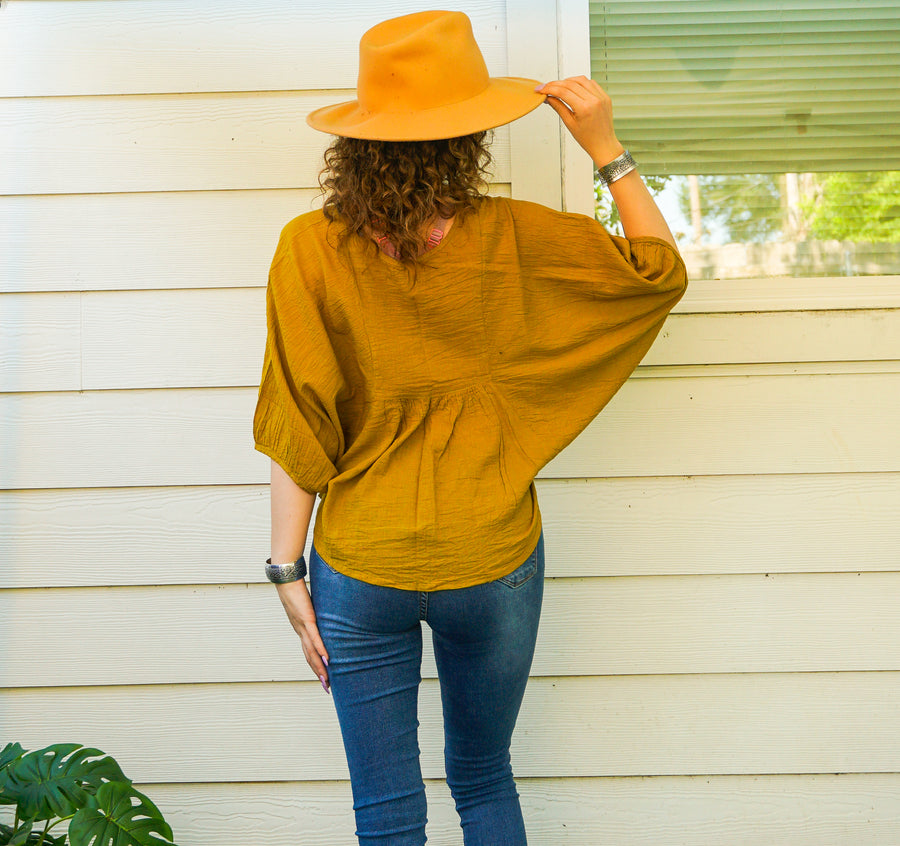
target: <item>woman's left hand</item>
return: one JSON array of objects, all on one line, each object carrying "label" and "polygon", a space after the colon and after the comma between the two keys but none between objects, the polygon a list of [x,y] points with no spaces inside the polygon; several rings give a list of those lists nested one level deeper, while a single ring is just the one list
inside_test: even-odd
[{"label": "woman's left hand", "polygon": [[305,581],[301,580],[276,585],[280,599],[292,626],[300,638],[303,652],[307,662],[320,681],[324,690],[330,693],[330,684],[328,674],[328,654],[318,629],[314,608]]},{"label": "woman's left hand", "polygon": [[548,95],[547,104],[555,110],[573,137],[588,153],[598,167],[606,165],[624,152],[624,148],[618,140],[614,129],[611,97],[594,81],[583,75],[562,80],[549,82],[538,88],[538,92]]}]

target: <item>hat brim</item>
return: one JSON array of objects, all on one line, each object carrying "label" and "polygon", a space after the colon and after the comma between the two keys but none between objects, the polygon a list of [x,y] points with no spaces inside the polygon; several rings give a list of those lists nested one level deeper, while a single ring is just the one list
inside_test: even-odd
[{"label": "hat brim", "polygon": [[459,102],[430,109],[402,112],[383,112],[375,113],[364,111],[357,100],[350,101],[316,109],[307,116],[307,123],[313,128],[333,135],[372,140],[395,141],[424,141],[463,136],[497,127],[518,119],[536,108],[545,101],[546,95],[536,92],[539,81],[515,77],[492,77],[486,89],[474,97]]}]

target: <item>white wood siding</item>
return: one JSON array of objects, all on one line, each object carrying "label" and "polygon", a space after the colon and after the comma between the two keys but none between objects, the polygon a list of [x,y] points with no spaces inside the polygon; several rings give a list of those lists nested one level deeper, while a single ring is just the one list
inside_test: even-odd
[{"label": "white wood siding", "polygon": [[[340,0],[328,4],[183,0],[9,0],[0,10],[0,738],[30,747],[74,739],[112,753],[165,811],[182,845],[342,846],[354,842],[349,788],[332,704],[311,677],[259,563],[268,554],[268,461],[252,450],[250,424],[264,338],[264,284],[280,227],[316,202],[318,161],[326,139],[305,127],[305,112],[353,89],[358,36],[377,20],[423,8],[421,2]],[[639,370],[601,416],[538,480],[546,528],[549,577],[539,647],[513,751],[532,845],[896,845],[900,804],[900,446],[900,279],[869,278],[694,283]],[[464,0],[492,73],[549,77],[587,71],[587,9],[584,0]],[[495,191],[584,212],[591,200],[589,164],[544,108],[496,135]],[[423,668],[422,749],[431,803],[428,842],[459,845],[461,838],[441,775],[439,712],[431,655]],[[260,716],[274,711],[301,715],[304,732]]]}]

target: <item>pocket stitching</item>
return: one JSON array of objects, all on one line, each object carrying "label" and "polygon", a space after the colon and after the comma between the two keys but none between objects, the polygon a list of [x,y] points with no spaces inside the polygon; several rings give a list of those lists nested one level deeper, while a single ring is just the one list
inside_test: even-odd
[{"label": "pocket stitching", "polygon": [[[497,580],[507,587],[513,589],[517,589],[531,580],[536,574],[538,569],[537,564],[536,550],[531,556],[511,573]],[[511,578],[530,564],[530,571],[525,577],[518,581]]]}]

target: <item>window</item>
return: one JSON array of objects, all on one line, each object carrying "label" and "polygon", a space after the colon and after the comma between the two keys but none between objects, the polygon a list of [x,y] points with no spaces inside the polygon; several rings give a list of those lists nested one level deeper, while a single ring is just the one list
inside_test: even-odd
[{"label": "window", "polygon": [[[693,278],[900,274],[900,4],[895,0],[818,0],[630,0],[591,2],[592,75],[613,96],[618,134],[634,154],[677,235]],[[608,218],[611,209],[600,199],[597,215]]]}]

